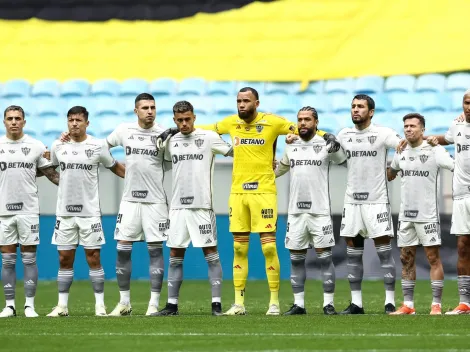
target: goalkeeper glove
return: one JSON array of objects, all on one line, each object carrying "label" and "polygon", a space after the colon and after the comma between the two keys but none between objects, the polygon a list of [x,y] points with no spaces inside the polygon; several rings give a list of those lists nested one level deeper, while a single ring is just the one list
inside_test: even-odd
[{"label": "goalkeeper glove", "polygon": [[329,133],[325,133],[323,137],[326,142],[326,148],[327,146],[328,153],[334,153],[338,151],[341,147],[340,143],[339,143],[334,135]]},{"label": "goalkeeper glove", "polygon": [[163,148],[163,144],[167,141],[166,140],[178,133],[180,131],[176,128],[174,127],[166,130],[157,137],[156,142],[156,150],[159,151]]}]

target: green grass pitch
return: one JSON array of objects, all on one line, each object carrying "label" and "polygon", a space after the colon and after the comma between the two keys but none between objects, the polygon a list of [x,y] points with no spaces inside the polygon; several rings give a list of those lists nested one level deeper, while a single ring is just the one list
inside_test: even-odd
[{"label": "green grass pitch", "polygon": [[[179,305],[180,317],[144,317],[149,296],[149,283],[144,281],[133,281],[131,287],[133,316],[120,318],[94,317],[94,299],[90,282],[84,281],[73,282],[69,302],[69,312],[71,316],[66,318],[45,318],[57,301],[56,282],[41,282],[36,300],[36,308],[41,317],[34,319],[24,319],[22,306],[23,298],[22,283],[18,283],[17,296],[18,317],[0,320],[0,351],[114,351],[341,351],[396,351],[401,350],[470,351],[470,316],[429,316],[431,297],[430,281],[417,281],[415,300],[418,316],[386,316],[383,312],[384,295],[383,282],[366,280],[363,284],[363,296],[366,316],[322,316],[322,282],[309,280],[306,288],[307,316],[275,317],[265,317],[269,295],[266,281],[248,281],[246,296],[247,316],[223,317],[210,316],[210,288],[207,281],[187,281],[183,283]],[[455,281],[445,281],[443,311],[451,310],[458,302],[457,286]],[[335,299],[337,310],[345,308],[349,303],[350,296],[348,281],[341,280],[337,282]],[[110,281],[105,285],[106,303],[110,312],[118,300],[117,283]],[[293,301],[289,281],[282,281],[280,295],[282,311],[286,311]],[[223,309],[227,309],[233,300],[232,282],[226,280],[223,292]],[[166,284],[160,302],[162,307],[166,300]],[[397,303],[401,303],[401,290],[397,284]]]}]

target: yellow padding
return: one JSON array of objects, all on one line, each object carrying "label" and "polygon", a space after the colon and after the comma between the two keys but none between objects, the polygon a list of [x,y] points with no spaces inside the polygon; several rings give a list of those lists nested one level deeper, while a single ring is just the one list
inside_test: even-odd
[{"label": "yellow padding", "polygon": [[224,80],[301,81],[372,74],[385,75],[408,73],[440,72],[470,69],[468,39],[470,0],[431,1],[425,0],[283,0],[270,3],[254,3],[242,8],[215,14],[199,14],[191,18],[165,22],[147,21],[130,22],[112,21],[100,23],[50,22],[34,19],[23,21],[0,21],[0,81],[20,77],[33,81],[43,78],[54,77],[61,80],[82,77],[93,81],[100,78],[115,78],[120,80],[132,77],[141,77],[149,80],[160,77],[172,77],[178,79],[189,77],[202,77],[215,80]]}]

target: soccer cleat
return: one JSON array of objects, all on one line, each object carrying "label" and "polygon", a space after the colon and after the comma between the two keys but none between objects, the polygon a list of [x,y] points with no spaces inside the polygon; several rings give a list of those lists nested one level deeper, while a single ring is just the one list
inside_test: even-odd
[{"label": "soccer cleat", "polygon": [[271,304],[269,307],[267,313],[266,311],[266,315],[276,316],[280,315],[280,308],[278,304]]},{"label": "soccer cleat", "polygon": [[442,315],[441,306],[439,304],[435,304],[431,306],[431,310],[430,315]]},{"label": "soccer cleat", "polygon": [[221,316],[223,315],[221,303],[219,302],[212,302],[212,315],[215,316]]},{"label": "soccer cleat", "polygon": [[69,316],[68,312],[68,308],[65,306],[61,306],[57,305],[59,306],[54,307],[53,311],[46,316],[49,317],[64,317]]},{"label": "soccer cleat", "polygon": [[229,310],[222,315],[227,315],[231,316],[236,315],[246,315],[246,311],[244,306],[236,304],[233,304]]},{"label": "soccer cleat", "polygon": [[14,307],[12,306],[6,306],[2,311],[0,314],[0,318],[15,317],[16,317],[16,311]]},{"label": "soccer cleat", "polygon": [[158,307],[152,304],[149,304],[148,307],[146,314],[146,316],[151,316],[153,314],[158,312]]},{"label": "soccer cleat", "polygon": [[331,304],[329,304],[323,307],[324,316],[325,315],[336,315],[338,314],[335,309],[333,305]]},{"label": "soccer cleat", "polygon": [[32,318],[40,316],[35,312],[34,307],[29,306],[25,306],[24,309],[24,311],[25,317]]},{"label": "soccer cleat", "polygon": [[307,313],[306,309],[299,306],[295,304],[293,304],[289,310],[283,314],[284,316],[295,315],[304,315]]},{"label": "soccer cleat", "polygon": [[389,313],[389,315],[415,315],[416,313],[415,309],[407,306],[403,304],[399,309],[393,312]]},{"label": "soccer cleat", "polygon": [[354,314],[365,314],[363,307],[360,307],[356,305],[353,303],[351,303],[347,308],[339,313],[339,314],[343,315]]},{"label": "soccer cleat", "polygon": [[178,309],[178,305],[176,304],[167,303],[164,309],[161,310],[151,314],[151,316],[174,316],[179,315]]},{"label": "soccer cleat", "polygon": [[468,305],[461,303],[453,310],[444,314],[449,315],[457,315],[466,314],[470,314],[470,308]]},{"label": "soccer cleat", "polygon": [[131,303],[125,304],[118,303],[112,312],[107,315],[109,316],[113,316],[117,317],[122,316],[130,316],[132,312],[132,308],[130,304]]},{"label": "soccer cleat", "polygon": [[385,312],[385,314],[390,314],[396,311],[396,309],[394,305],[390,303],[386,304],[384,308]]},{"label": "soccer cleat", "polygon": [[106,307],[102,304],[98,304],[96,305],[95,306],[95,316],[107,316],[106,309]]}]

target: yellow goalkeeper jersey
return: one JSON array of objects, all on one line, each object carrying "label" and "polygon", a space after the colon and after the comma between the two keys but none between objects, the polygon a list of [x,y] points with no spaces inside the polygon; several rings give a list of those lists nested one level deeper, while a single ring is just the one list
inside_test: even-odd
[{"label": "yellow goalkeeper jersey", "polygon": [[[258,112],[256,117],[251,123],[246,123],[236,115],[230,116],[214,124],[201,126],[196,126],[200,128],[212,130],[220,134],[230,134],[232,141],[234,155],[231,193],[276,193],[275,177],[272,164],[274,156],[274,152],[273,148],[278,136],[296,132],[297,125],[281,117],[268,113]],[[317,134],[323,135],[324,131],[317,131]]]}]

